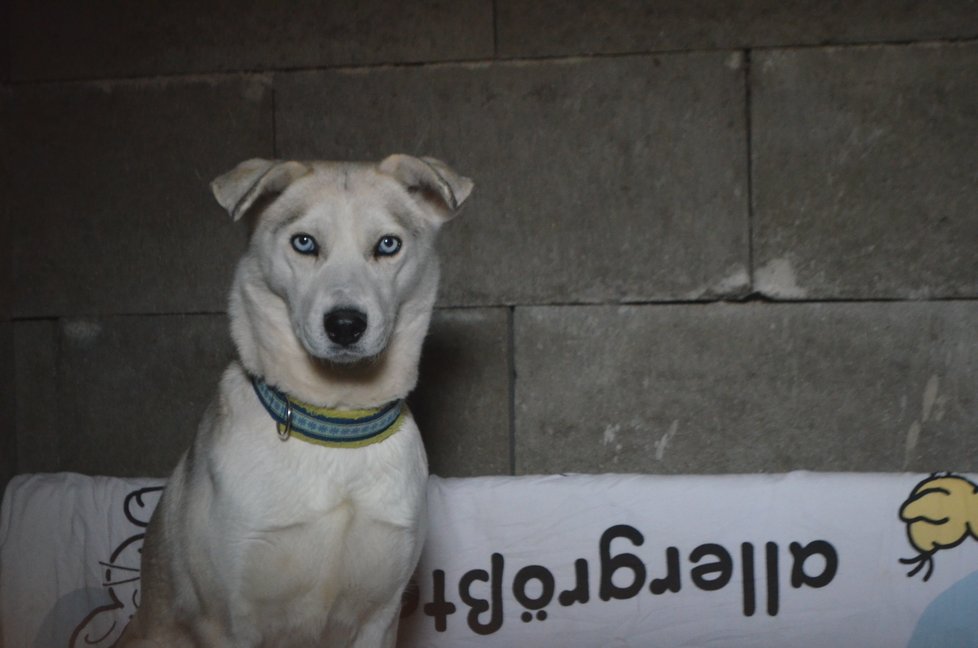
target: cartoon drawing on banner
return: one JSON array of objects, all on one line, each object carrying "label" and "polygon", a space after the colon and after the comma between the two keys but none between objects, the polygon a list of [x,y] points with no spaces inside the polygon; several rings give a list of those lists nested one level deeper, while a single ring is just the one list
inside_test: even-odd
[{"label": "cartoon drawing on banner", "polygon": [[[907,576],[914,576],[926,567],[922,581],[928,581],[935,571],[935,553],[956,547],[970,538],[978,541],[978,486],[964,478],[949,473],[932,476],[918,484],[901,507],[900,518],[907,523],[907,532],[911,545],[920,553],[915,558],[901,559],[903,564],[915,565]],[[926,648],[937,646],[944,648],[973,648],[978,637],[978,570],[962,578],[937,596],[924,611],[917,623],[907,648]]]},{"label": "cartoon drawing on banner", "polygon": [[145,531],[152,513],[156,506],[163,486],[138,489],[128,494],[124,501],[124,513],[127,520],[140,530],[123,540],[105,561],[99,561],[99,565],[104,568],[103,577],[103,587],[108,592],[109,602],[92,610],[74,629],[69,642],[69,648],[85,646],[110,647],[116,642],[139,605],[139,590],[141,553]]},{"label": "cartoon drawing on banner", "polygon": [[924,611],[917,623],[907,648],[973,648],[978,642],[978,570],[957,582],[936,597]]},{"label": "cartoon drawing on banner", "polygon": [[978,540],[978,487],[965,478],[948,473],[933,475],[918,484],[900,508],[900,519],[907,523],[907,532],[910,543],[919,553],[914,558],[901,559],[901,563],[914,566],[907,576],[914,576],[926,567],[922,580],[928,581],[934,570],[934,555],[939,551],[954,548],[969,538]]}]

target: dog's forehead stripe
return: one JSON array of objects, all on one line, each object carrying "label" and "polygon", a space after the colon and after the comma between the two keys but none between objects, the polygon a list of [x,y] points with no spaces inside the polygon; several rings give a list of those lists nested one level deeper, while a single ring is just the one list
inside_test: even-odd
[{"label": "dog's forehead stripe", "polygon": [[357,221],[369,220],[378,231],[385,230],[385,223],[396,226],[414,236],[419,236],[424,231],[426,220],[417,211],[406,191],[398,187],[384,192],[381,196],[361,195],[353,193],[339,194],[335,192],[323,192],[311,199],[302,192],[283,196],[275,214],[268,214],[272,217],[266,220],[268,229],[274,234],[292,226],[303,218],[334,213],[338,215],[345,213]]}]

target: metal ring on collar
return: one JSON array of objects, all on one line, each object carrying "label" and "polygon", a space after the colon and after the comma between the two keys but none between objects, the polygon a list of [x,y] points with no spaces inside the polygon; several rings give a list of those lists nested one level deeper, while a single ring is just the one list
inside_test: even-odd
[{"label": "metal ring on collar", "polygon": [[278,430],[278,434],[281,441],[286,441],[290,438],[293,418],[293,407],[290,399],[286,396],[285,400],[287,409],[286,414],[286,419],[283,427]]}]

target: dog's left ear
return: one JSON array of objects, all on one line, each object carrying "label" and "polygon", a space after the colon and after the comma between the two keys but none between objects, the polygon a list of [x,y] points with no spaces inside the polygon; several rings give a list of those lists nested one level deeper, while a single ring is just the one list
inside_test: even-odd
[{"label": "dog's left ear", "polygon": [[379,171],[392,176],[401,182],[412,193],[431,204],[447,219],[455,215],[474,187],[472,180],[457,173],[442,161],[429,157],[419,158],[402,154],[394,154],[384,159],[379,165]]},{"label": "dog's left ear", "polygon": [[226,209],[235,221],[239,220],[261,197],[282,193],[293,181],[310,172],[310,168],[300,162],[272,160],[256,158],[241,163],[232,170],[216,178],[211,184],[212,191],[219,204]]}]

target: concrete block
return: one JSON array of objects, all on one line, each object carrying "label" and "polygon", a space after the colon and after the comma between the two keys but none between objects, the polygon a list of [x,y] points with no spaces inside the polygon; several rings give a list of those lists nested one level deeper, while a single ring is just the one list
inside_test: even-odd
[{"label": "concrete block", "polygon": [[615,0],[598,3],[585,0],[539,0],[531,3],[518,0],[497,0],[498,55],[505,57],[516,57],[706,49],[746,48],[764,46],[807,45],[970,38],[978,37],[978,9],[973,1],[939,0],[935,2],[895,4],[886,0],[870,0],[827,5],[816,0],[755,0],[750,2],[662,0]]},{"label": "concrete block", "polygon": [[978,428],[978,347],[973,343],[978,320],[978,301],[929,303],[867,303],[550,307],[518,308],[515,313],[516,387],[516,473],[599,472],[700,473],[778,472],[799,469],[843,471],[978,471],[975,435]]},{"label": "concrete block", "polygon": [[[200,417],[215,392],[218,379],[233,354],[225,317],[220,315],[158,316],[62,320],[45,327],[31,326],[31,347],[42,352],[40,359],[18,355],[18,437],[21,450],[21,470],[70,470],[84,473],[126,476],[167,476],[194,435]],[[44,349],[44,335],[54,328],[53,349]]]},{"label": "concrete block", "polygon": [[[11,253],[12,249],[10,219],[10,199],[11,187],[10,178],[12,171],[10,157],[0,151],[0,321],[7,321],[11,319],[13,313]],[[4,143],[9,143],[13,134],[10,127],[10,112],[12,95],[6,86],[0,86],[0,137]]]},{"label": "concrete block", "polygon": [[410,405],[424,437],[432,473],[452,477],[501,474],[510,474],[510,391],[509,324],[508,309],[444,309],[436,311],[423,352],[418,386],[410,399]]},{"label": "concrete block", "polygon": [[[0,495],[8,480],[15,474],[17,467],[17,458],[15,402],[16,372],[14,366],[13,343],[14,329],[11,320],[12,312],[10,255],[11,251],[8,202],[9,196],[9,167],[5,156],[0,155],[0,367],[4,368],[0,383]],[[0,137],[5,142],[9,141],[10,132],[7,118],[10,95],[5,86],[0,86]],[[6,50],[6,34],[0,37],[0,50]],[[0,63],[5,74],[6,57],[5,52]],[[7,10],[0,7],[0,17]]]},{"label": "concrete block", "polygon": [[[0,31],[0,81],[5,82],[10,81],[10,34],[11,30],[9,27]],[[6,25],[10,25],[10,2],[0,3],[0,24]]]},{"label": "concrete block", "polygon": [[14,391],[15,387],[15,375],[13,357],[13,326],[10,322],[0,321],[0,366],[5,368],[0,377],[0,496],[8,481],[17,471],[17,447],[15,405]]},{"label": "concrete block", "polygon": [[280,156],[375,160],[395,151],[439,156],[476,181],[476,189],[459,219],[445,226],[442,305],[471,305],[699,298],[720,294],[736,294],[747,290],[747,216],[744,72],[740,54],[718,52],[687,55],[384,69],[352,72],[325,71],[276,75],[276,131]]},{"label": "concrete block", "polygon": [[13,347],[13,373],[15,426],[14,431],[18,472],[55,472],[61,470],[65,457],[62,446],[62,417],[59,387],[58,357],[59,353],[58,324],[53,320],[27,320],[12,323]]},{"label": "concrete block", "polygon": [[755,278],[758,291],[775,298],[904,298],[971,297],[978,295],[978,184],[975,177],[978,130],[978,44],[968,44],[756,52],[752,66],[752,111]]},{"label": "concrete block", "polygon": [[234,225],[209,194],[209,180],[248,157],[273,155],[271,90],[263,78],[226,78],[221,80],[159,81],[140,83],[82,84],[17,86],[11,101],[11,130],[15,135],[2,149],[11,162],[11,204],[15,313],[19,317],[100,313],[223,312],[233,266],[245,243],[244,227]]},{"label": "concrete block", "polygon": [[103,78],[203,72],[488,58],[493,54],[493,13],[491,0],[456,0],[451,3],[405,3],[382,0],[343,0],[331,2],[280,3],[269,0],[249,3],[247,7],[228,1],[187,4],[116,3],[108,1],[41,3],[13,0],[11,13],[12,69],[15,79]]},{"label": "concrete block", "polygon": [[[221,372],[234,355],[224,315],[199,315],[187,316],[116,317],[16,322],[17,437],[21,446],[20,471],[72,470],[92,474],[166,476],[191,441],[200,417],[214,393]],[[410,404],[423,430],[433,471],[448,476],[510,473],[508,317],[506,309],[473,309],[437,312],[425,349],[419,385]]]}]

